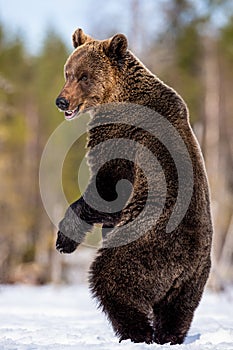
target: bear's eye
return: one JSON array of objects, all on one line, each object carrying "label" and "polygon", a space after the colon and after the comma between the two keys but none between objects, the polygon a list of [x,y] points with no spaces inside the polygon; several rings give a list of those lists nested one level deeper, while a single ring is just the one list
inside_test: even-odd
[{"label": "bear's eye", "polygon": [[88,79],[88,78],[87,74],[83,74],[80,79],[82,81],[87,81]]}]

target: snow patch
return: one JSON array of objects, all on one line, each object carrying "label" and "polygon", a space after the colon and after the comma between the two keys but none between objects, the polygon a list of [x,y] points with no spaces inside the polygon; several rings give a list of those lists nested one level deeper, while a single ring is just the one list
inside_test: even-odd
[{"label": "snow patch", "polygon": [[219,328],[217,331],[213,332],[208,332],[200,336],[200,344],[204,344],[210,342],[208,343],[215,344],[228,343],[232,344],[232,350],[233,348],[233,329],[229,329]]},{"label": "snow patch", "polygon": [[152,349],[171,350],[233,350],[233,310],[232,305],[233,289],[227,293],[218,295],[205,293],[201,303],[197,310],[190,330],[184,344],[173,346],[166,344],[162,346],[155,344],[150,345],[142,344],[134,344],[127,340],[119,344],[106,318],[96,307],[96,302],[92,299],[86,286],[70,286],[66,287],[50,286],[40,287],[18,286],[0,286],[0,350],[107,350],[148,350]]}]

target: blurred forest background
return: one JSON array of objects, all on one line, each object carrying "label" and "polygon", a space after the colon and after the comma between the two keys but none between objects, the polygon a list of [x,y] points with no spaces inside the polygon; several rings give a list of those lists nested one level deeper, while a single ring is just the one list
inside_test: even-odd
[{"label": "blurred forest background", "polygon": [[[130,47],[151,70],[180,93],[188,104],[192,126],[198,138],[204,155],[212,193],[212,206],[215,229],[213,252],[213,267],[210,285],[219,288],[233,281],[233,100],[233,5],[231,0],[176,0],[150,1],[150,11],[145,14],[143,0],[118,1],[115,4],[112,14],[106,14],[106,7],[99,7],[95,1],[90,1],[91,27],[84,30],[98,39],[103,39],[121,31],[121,11],[128,11],[128,37]],[[86,270],[91,257],[95,253],[95,249],[82,246],[73,256],[60,256],[55,250],[55,230],[46,213],[41,202],[38,179],[38,172],[42,151],[50,135],[63,120],[63,115],[57,111],[54,101],[63,84],[63,65],[71,49],[71,33],[66,42],[53,30],[47,30],[47,35],[39,52],[35,54],[28,52],[23,38],[19,35],[9,37],[7,26],[0,23],[0,177],[0,220],[1,224],[0,241],[0,283],[13,283],[18,282],[35,283],[83,281],[86,279]],[[79,197],[75,178],[78,160],[83,160],[85,139],[83,138],[76,142],[67,156],[63,172],[66,196],[71,201]],[[159,5],[162,18],[157,18],[156,9]],[[90,241],[94,245],[96,238],[89,237]],[[159,27],[156,24],[157,20],[163,24]]]}]

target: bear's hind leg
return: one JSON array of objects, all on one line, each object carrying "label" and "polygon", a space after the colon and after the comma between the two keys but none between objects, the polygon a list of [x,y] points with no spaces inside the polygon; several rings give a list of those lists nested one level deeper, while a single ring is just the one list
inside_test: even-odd
[{"label": "bear's hind leg", "polygon": [[155,332],[154,341],[157,343],[162,345],[166,343],[170,343],[172,345],[178,344],[182,344],[184,340],[190,326],[193,316],[193,311],[183,309],[183,305],[178,305],[178,300],[168,305],[154,305],[155,321]]},{"label": "bear's hind leg", "polygon": [[209,264],[205,267],[201,266],[203,271],[199,271],[188,281],[184,284],[178,294],[175,288],[169,292],[169,295],[161,302],[155,305],[154,304],[155,326],[155,337],[154,341],[160,344],[171,343],[171,345],[182,344],[190,327],[194,313],[200,301],[203,291],[209,272]]},{"label": "bear's hind leg", "polygon": [[120,338],[119,343],[123,340],[130,339],[132,342],[137,343],[145,342],[145,343],[149,344],[153,343],[154,330],[150,324],[147,315],[133,307],[125,305],[123,301],[119,303],[111,299],[107,304],[105,299],[103,310],[107,315],[112,324],[113,328],[115,332]]}]

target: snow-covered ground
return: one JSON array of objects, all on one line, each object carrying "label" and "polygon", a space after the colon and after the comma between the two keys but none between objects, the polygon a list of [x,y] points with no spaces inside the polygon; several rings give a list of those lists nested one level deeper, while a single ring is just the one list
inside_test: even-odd
[{"label": "snow-covered ground", "polygon": [[68,349],[83,350],[113,350],[118,349],[137,350],[164,349],[197,350],[233,350],[233,290],[223,294],[218,295],[206,293],[197,311],[185,344],[173,346],[167,344],[162,346],[156,345],[134,344],[129,341],[124,341],[120,345],[103,313],[96,309],[95,303],[91,298],[86,286],[57,287],[53,286],[38,287],[20,286],[0,286],[0,350],[51,350],[64,350]]}]

